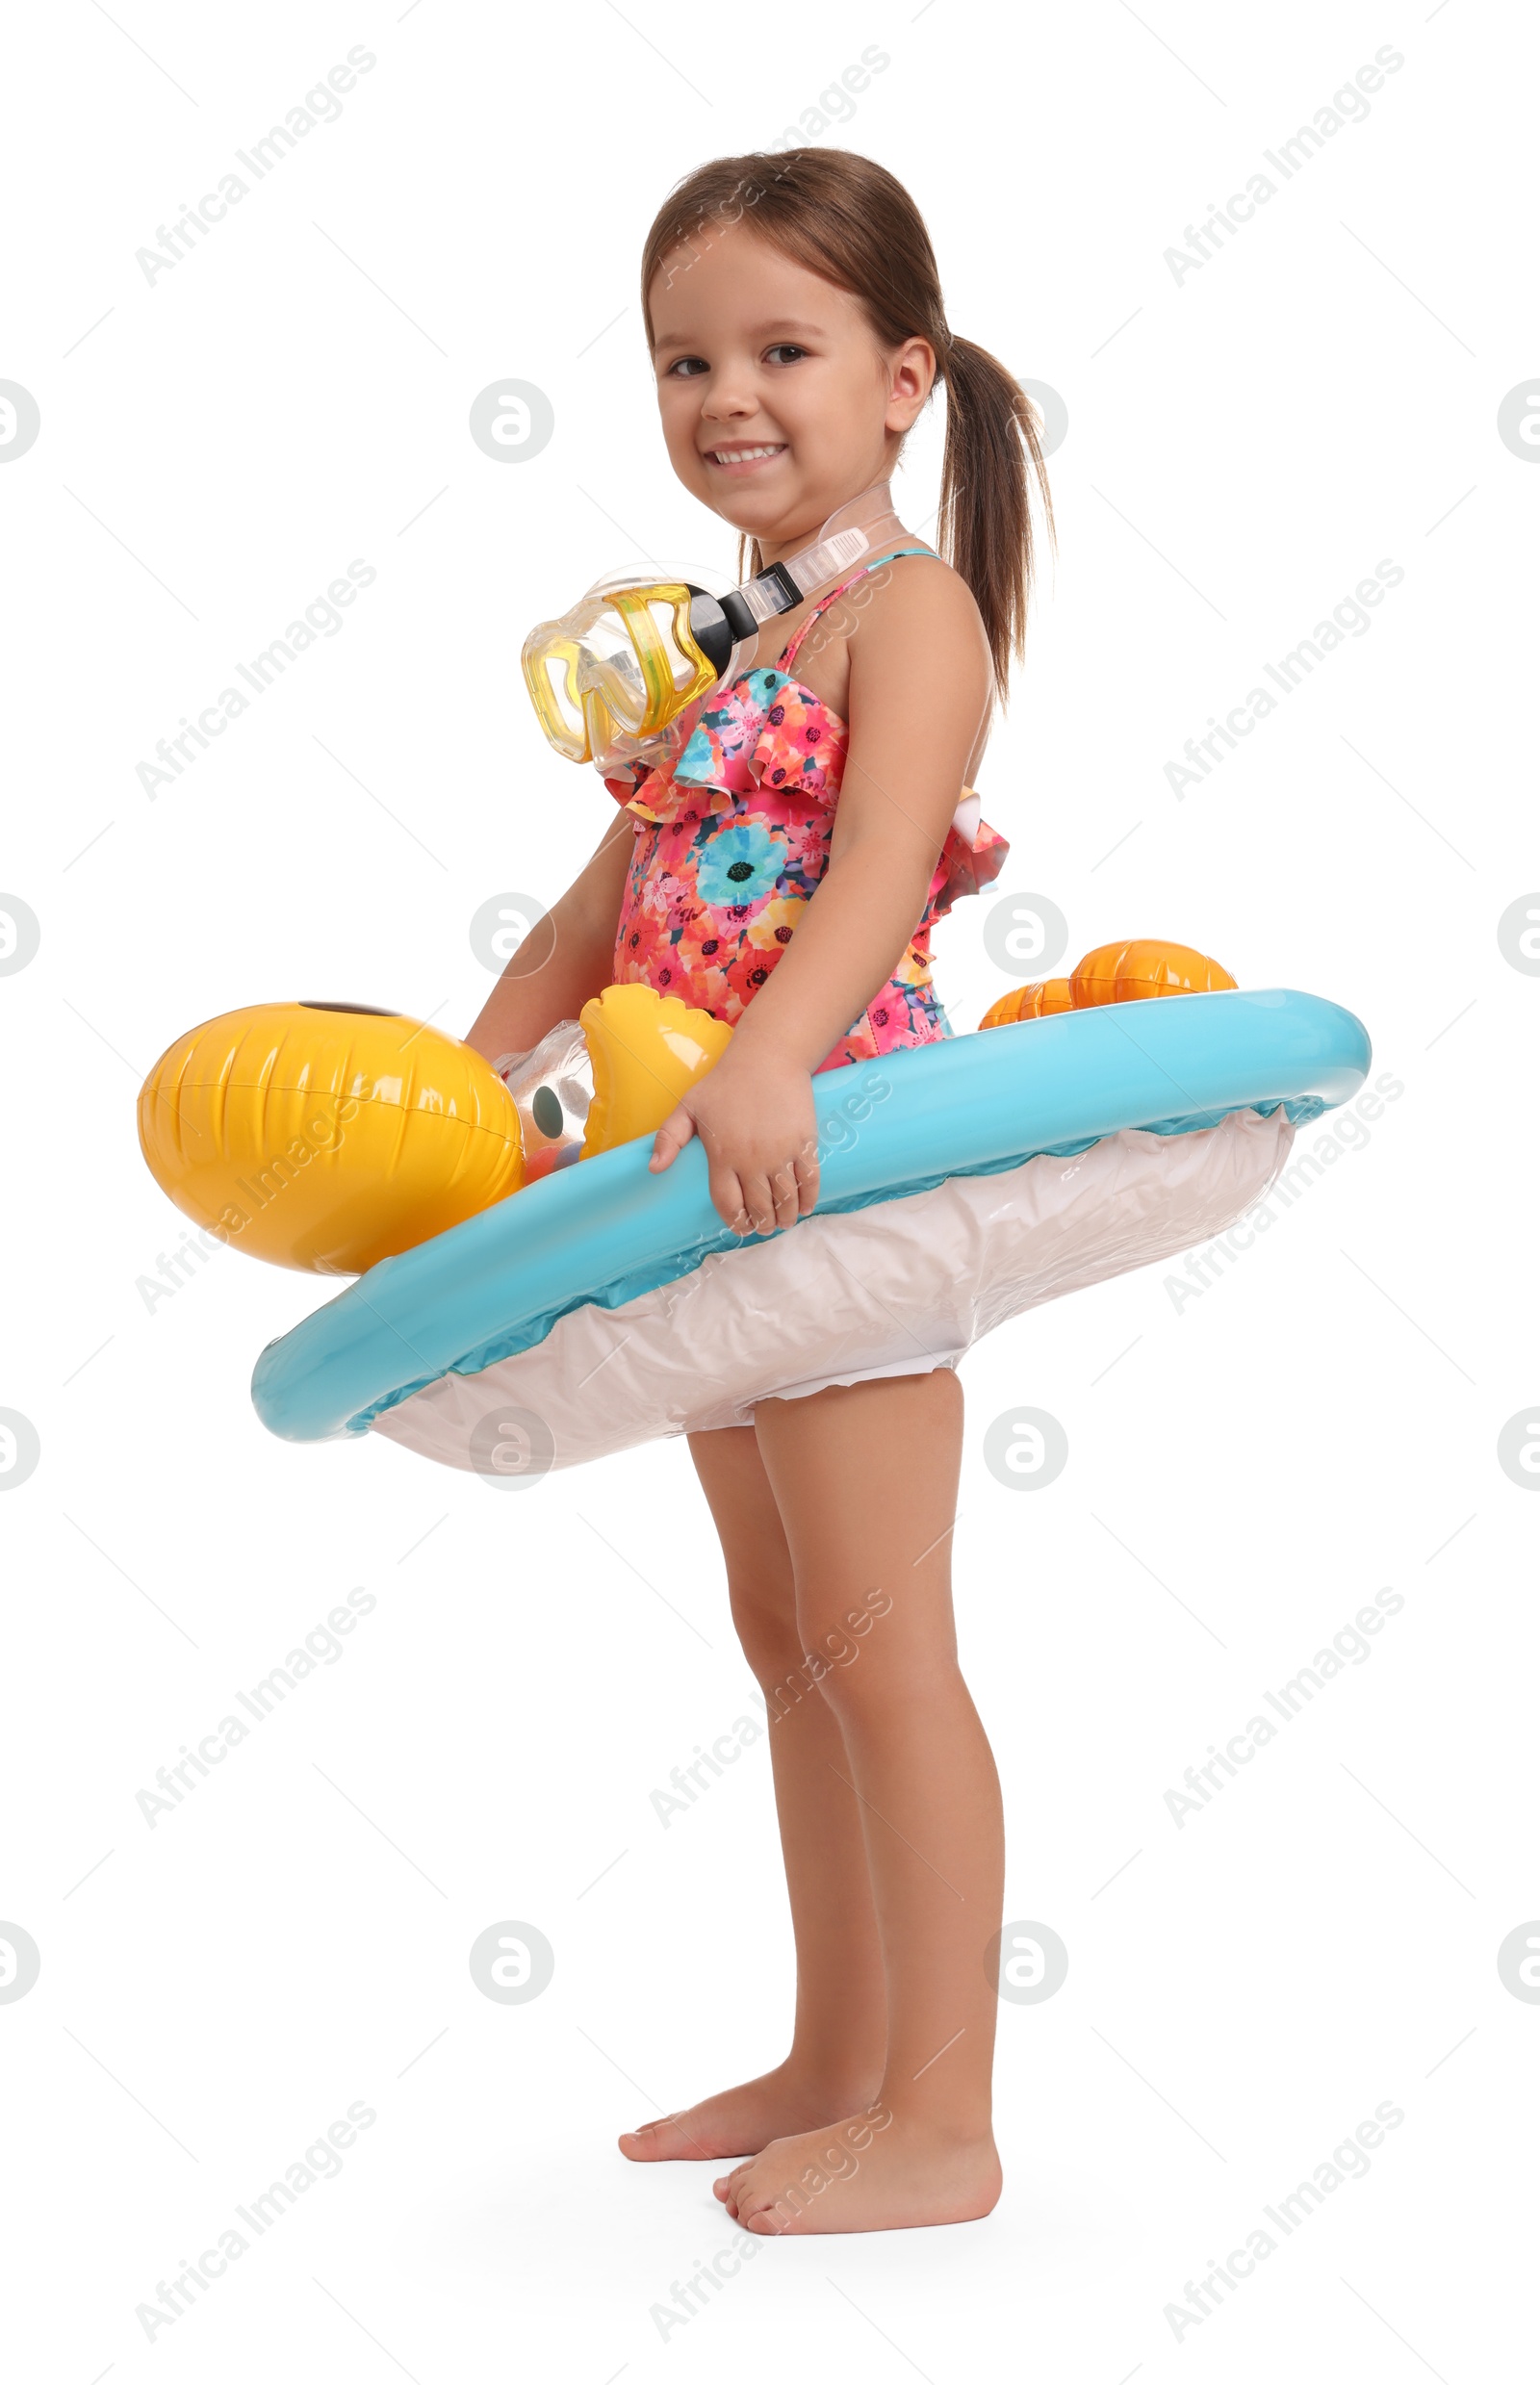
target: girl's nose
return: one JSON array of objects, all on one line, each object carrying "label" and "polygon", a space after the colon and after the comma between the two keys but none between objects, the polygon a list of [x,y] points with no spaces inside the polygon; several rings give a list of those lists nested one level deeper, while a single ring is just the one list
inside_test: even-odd
[{"label": "girl's nose", "polygon": [[702,420],[706,425],[733,421],[755,414],[760,409],[757,394],[747,381],[731,372],[723,372],[702,401]]}]

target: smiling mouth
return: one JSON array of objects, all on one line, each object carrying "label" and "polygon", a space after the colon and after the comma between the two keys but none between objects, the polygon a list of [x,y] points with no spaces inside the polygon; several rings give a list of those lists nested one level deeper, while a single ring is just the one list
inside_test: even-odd
[{"label": "smiling mouth", "polygon": [[706,451],[706,461],[719,468],[730,469],[756,466],[770,461],[785,451],[786,443],[762,443],[754,445],[723,447]]}]

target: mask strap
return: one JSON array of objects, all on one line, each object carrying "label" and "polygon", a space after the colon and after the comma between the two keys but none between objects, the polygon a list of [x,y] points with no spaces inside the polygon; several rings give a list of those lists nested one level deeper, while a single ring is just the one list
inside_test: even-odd
[{"label": "mask strap", "polygon": [[816,587],[844,571],[869,551],[871,543],[864,529],[850,528],[824,539],[786,561],[776,564],[718,601],[736,640],[754,636],[762,622],[796,608]]}]

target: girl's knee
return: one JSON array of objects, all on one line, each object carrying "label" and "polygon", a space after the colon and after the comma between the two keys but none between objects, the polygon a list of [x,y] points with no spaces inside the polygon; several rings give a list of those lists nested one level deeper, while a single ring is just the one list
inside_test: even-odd
[{"label": "girl's knee", "polygon": [[[746,1658],[765,1697],[770,1713],[779,1719],[806,1703],[816,1705],[832,1674],[843,1672],[854,1664],[860,1644],[844,1622],[824,1621],[810,1633],[799,1625],[798,1603],[791,1584],[757,1579],[733,1585],[732,1595],[733,1621]],[[869,1628],[871,1618],[858,1613],[853,1620]]]},{"label": "girl's knee", "polygon": [[730,1598],[733,1624],[749,1667],[762,1687],[779,1680],[800,1661],[794,1600],[789,1579],[783,1582],[757,1578],[751,1581],[730,1581]]},{"label": "girl's knee", "polygon": [[860,1662],[862,1652],[858,1643],[840,1646],[836,1652],[815,1648],[807,1653],[804,1659],[806,1674],[836,1715],[844,1720],[860,1714],[878,1692],[873,1668]]},{"label": "girl's knee", "polygon": [[847,1588],[826,1593],[806,1584],[800,1586],[797,1603],[798,1631],[805,1659],[818,1677],[852,1675],[862,1651],[879,1642],[885,1618],[891,1614],[894,1603],[891,1594],[878,1586],[861,1593],[851,1593]]},{"label": "girl's knee", "polygon": [[930,1699],[956,1671],[957,1650],[949,1617],[916,1615],[912,1610],[896,1618],[894,1598],[885,1590],[876,1588],[864,1594],[845,1594],[823,1603],[804,1594],[800,1602],[800,1636],[805,1673],[842,1720],[856,1720],[868,1711],[892,1711]]}]

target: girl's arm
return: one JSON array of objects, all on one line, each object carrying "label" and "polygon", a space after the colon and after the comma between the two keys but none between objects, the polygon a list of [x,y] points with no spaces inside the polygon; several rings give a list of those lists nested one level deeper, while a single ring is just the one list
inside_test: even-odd
[{"label": "girl's arm", "polygon": [[532,928],[507,964],[465,1041],[494,1062],[509,1052],[528,1052],[558,1020],[578,1017],[582,1005],[612,982],[614,949],[626,872],[633,847],[632,816],[622,810],[610,825],[583,870],[549,913]]},{"label": "girl's arm", "polygon": [[964,584],[946,566],[916,561],[896,572],[873,599],[850,646],[849,747],[828,870],[767,984],[749,1005],[723,1058],[658,1131],[653,1166],[665,1167],[694,1132],[706,1143],[713,1204],[738,1231],[766,1232],[810,1211],[816,1200],[818,1174],[810,1076],[890,975],[922,915],[930,882],[962,786],[981,751],[993,695],[988,654],[976,606]]}]

